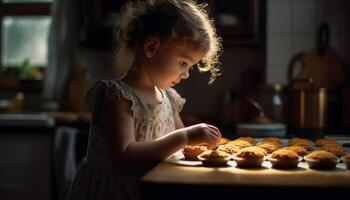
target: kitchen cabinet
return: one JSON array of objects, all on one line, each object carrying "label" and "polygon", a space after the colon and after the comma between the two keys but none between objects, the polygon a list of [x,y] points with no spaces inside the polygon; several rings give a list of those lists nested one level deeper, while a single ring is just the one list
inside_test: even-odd
[{"label": "kitchen cabinet", "polygon": [[209,7],[209,12],[211,16],[215,21],[216,26],[219,34],[223,39],[223,44],[227,46],[236,45],[249,45],[260,46],[264,44],[265,33],[266,19],[266,0],[232,0],[228,1],[212,0],[201,0],[197,2],[204,2],[208,3]]},{"label": "kitchen cabinet", "polygon": [[[215,20],[215,24],[218,30],[219,35],[223,38],[224,45],[230,46],[234,45],[253,46],[260,46],[264,45],[266,18],[266,0],[232,0],[228,1],[210,0],[197,0],[198,3],[208,3],[208,7],[209,15]],[[98,41],[93,40],[95,34],[106,37],[102,42],[107,44],[111,39],[106,40],[109,36],[110,38],[112,29],[105,25],[114,20],[117,24],[120,9],[123,5],[125,1],[101,0],[90,0],[82,3],[82,24],[85,35],[85,38],[81,42],[86,45],[97,45]]]},{"label": "kitchen cabinet", "polygon": [[53,119],[44,115],[36,114],[1,114],[0,117],[0,199],[27,199],[44,200],[51,199],[54,191],[53,184],[53,166],[52,159],[54,124]]},{"label": "kitchen cabinet", "polygon": [[59,199],[64,196],[68,189],[69,182],[73,177],[75,171],[75,167],[86,154],[90,116],[89,114],[84,112],[80,113],[48,112],[50,113],[26,113],[0,114],[0,199],[31,199],[36,200]]}]

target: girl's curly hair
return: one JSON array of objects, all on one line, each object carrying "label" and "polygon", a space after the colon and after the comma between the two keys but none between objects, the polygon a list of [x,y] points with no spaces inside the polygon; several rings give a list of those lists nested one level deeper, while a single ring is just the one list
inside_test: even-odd
[{"label": "girl's curly hair", "polygon": [[207,11],[207,4],[198,4],[191,0],[133,0],[127,2],[122,9],[121,24],[115,28],[116,58],[119,75],[123,75],[135,64],[138,50],[147,38],[151,36],[157,36],[166,39],[179,39],[185,41],[191,41],[197,43],[199,49],[207,52],[203,59],[197,65],[200,72],[210,71],[211,74],[209,84],[211,84],[220,73],[220,65],[219,58],[222,48],[221,43],[222,39],[217,35],[213,20],[209,18]]}]

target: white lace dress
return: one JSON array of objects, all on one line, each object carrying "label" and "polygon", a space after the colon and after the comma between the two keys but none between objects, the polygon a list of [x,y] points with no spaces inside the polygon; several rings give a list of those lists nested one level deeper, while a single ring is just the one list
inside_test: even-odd
[{"label": "white lace dress", "polygon": [[129,86],[120,80],[102,80],[96,82],[92,89],[89,90],[86,97],[86,103],[88,110],[92,113],[88,149],[86,157],[79,167],[78,172],[71,186],[67,199],[71,200],[110,199],[138,199],[140,180],[143,174],[126,174],[119,170],[111,161],[107,146],[106,135],[96,123],[95,114],[96,108],[98,108],[102,98],[116,99],[122,97],[132,102],[131,108],[135,121],[135,137],[137,141],[145,141],[157,138],[175,130],[174,113],[180,112],[185,102],[174,89],[162,90],[163,98],[161,103],[156,105],[147,104],[140,99],[132,90]]}]

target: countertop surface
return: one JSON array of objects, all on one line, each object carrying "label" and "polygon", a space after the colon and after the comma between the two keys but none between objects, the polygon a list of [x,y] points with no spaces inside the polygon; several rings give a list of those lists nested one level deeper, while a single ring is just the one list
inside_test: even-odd
[{"label": "countertop surface", "polygon": [[183,184],[201,185],[205,184],[212,185],[225,185],[248,186],[263,186],[296,187],[343,187],[350,188],[350,170],[346,170],[345,163],[338,163],[336,169],[327,171],[324,171],[309,169],[307,163],[303,162],[299,163],[298,168],[291,170],[281,170],[272,168],[270,162],[266,161],[262,164],[262,168],[252,169],[245,169],[237,168],[234,161],[230,161],[227,167],[212,168],[208,167],[203,167],[200,162],[193,161],[169,160],[159,164],[143,177],[142,181],[146,183],[160,183]]}]

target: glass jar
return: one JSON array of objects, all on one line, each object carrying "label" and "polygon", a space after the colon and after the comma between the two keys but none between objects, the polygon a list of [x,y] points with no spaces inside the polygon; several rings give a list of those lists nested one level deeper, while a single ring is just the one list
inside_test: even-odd
[{"label": "glass jar", "polygon": [[272,120],[274,122],[278,122],[283,123],[287,122],[287,93],[286,88],[284,85],[280,84],[262,84],[258,86],[257,102],[259,103],[263,110],[266,116]]}]

